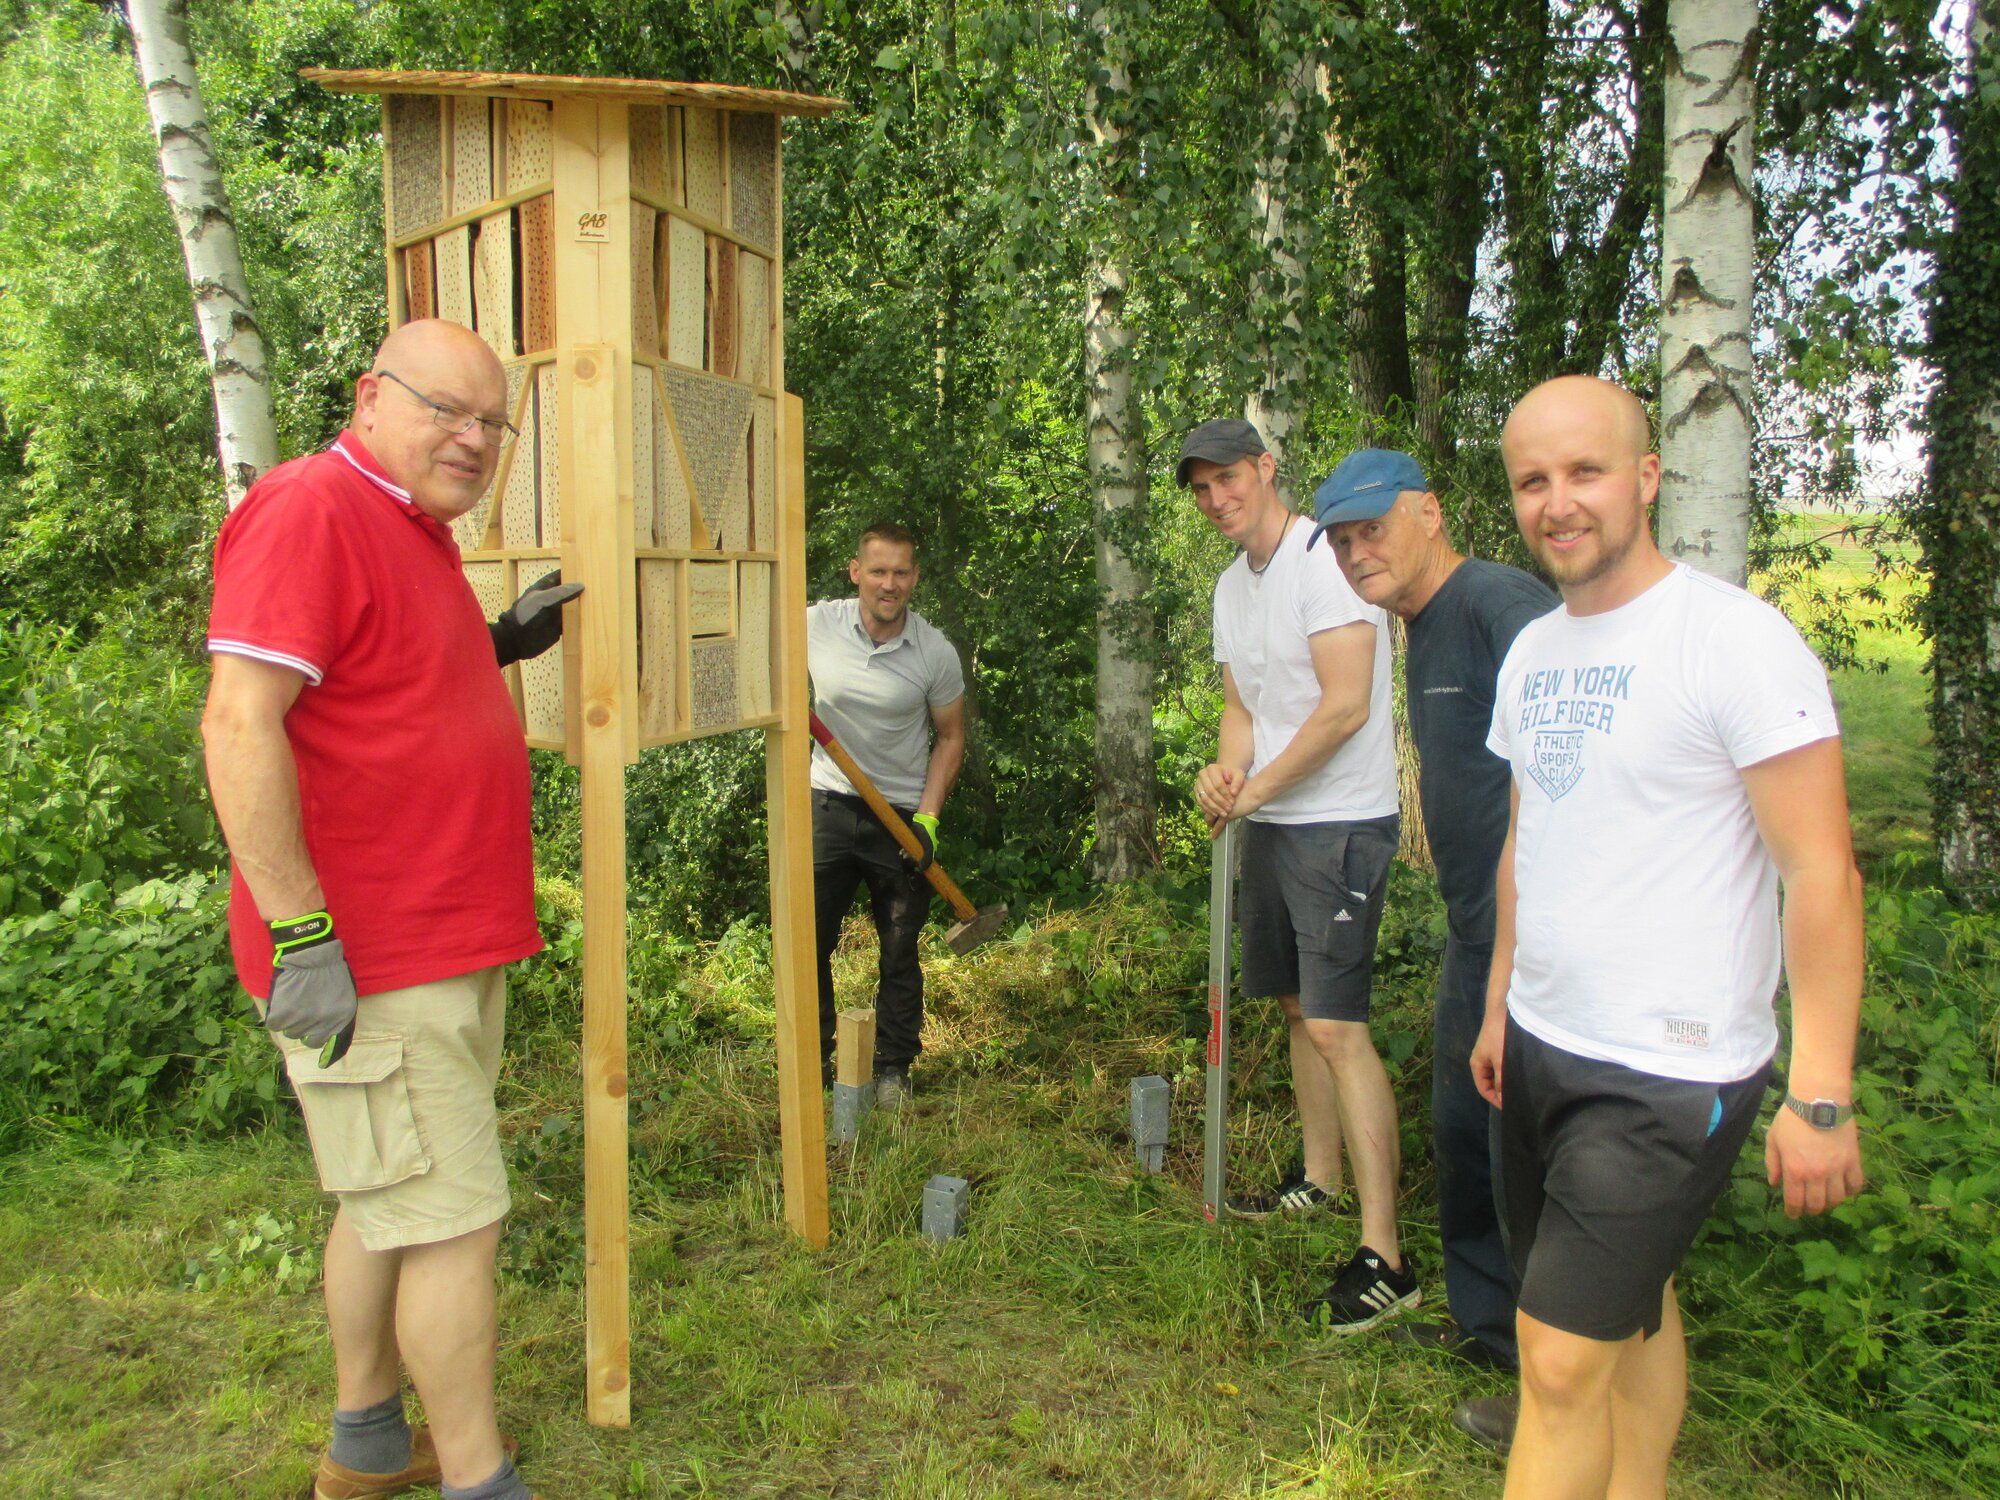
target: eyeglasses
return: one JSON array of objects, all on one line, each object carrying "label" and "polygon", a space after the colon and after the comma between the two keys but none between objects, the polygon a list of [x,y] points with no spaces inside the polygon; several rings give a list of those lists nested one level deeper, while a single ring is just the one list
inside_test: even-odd
[{"label": "eyeglasses", "polygon": [[503,448],[521,434],[509,421],[482,417],[455,406],[438,402],[420,392],[399,377],[385,369],[374,372],[377,376],[394,382],[431,410],[433,420],[438,427],[452,435],[464,435],[477,424],[498,448]]}]

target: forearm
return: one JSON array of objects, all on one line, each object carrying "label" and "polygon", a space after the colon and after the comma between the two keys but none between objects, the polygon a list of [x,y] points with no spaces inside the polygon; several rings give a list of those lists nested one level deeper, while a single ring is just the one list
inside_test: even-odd
[{"label": "forearm", "polygon": [[917,810],[921,814],[939,816],[962,768],[965,752],[964,735],[938,737],[934,742],[927,766],[925,782]]},{"label": "forearm", "polygon": [[1225,705],[1221,721],[1216,763],[1232,770],[1247,773],[1254,756],[1254,731],[1252,719],[1247,709],[1239,705]]},{"label": "forearm", "polygon": [[1841,1103],[1851,1100],[1853,1058],[1864,976],[1862,879],[1851,863],[1797,873],[1785,883],[1784,945],[1792,1008],[1792,1050],[1789,1074],[1789,1092],[1802,1099],[1829,1098]]},{"label": "forearm", "polygon": [[217,816],[241,878],[246,882],[258,911],[267,920],[280,920],[324,908],[324,896],[304,839],[295,759],[282,727],[239,721],[204,722],[205,762]]},{"label": "forearm", "polygon": [[1493,950],[1487,985],[1486,1010],[1488,1017],[1504,1016],[1510,983],[1515,936],[1517,894],[1513,875],[1514,857],[1514,836],[1511,827],[1502,847],[1495,875],[1495,922]]},{"label": "forearm", "polygon": [[1368,711],[1365,697],[1358,703],[1349,702],[1323,703],[1305,721],[1282,751],[1249,779],[1243,792],[1255,806],[1263,806],[1324,766],[1367,721]]}]

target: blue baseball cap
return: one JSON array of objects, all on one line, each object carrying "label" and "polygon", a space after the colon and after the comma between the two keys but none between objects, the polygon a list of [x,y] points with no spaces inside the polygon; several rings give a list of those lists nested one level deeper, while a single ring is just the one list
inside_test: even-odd
[{"label": "blue baseball cap", "polygon": [[1317,526],[1306,544],[1310,549],[1330,526],[1345,522],[1374,519],[1386,513],[1404,491],[1428,491],[1429,487],[1416,460],[1402,451],[1368,448],[1351,453],[1315,491],[1313,500]]}]

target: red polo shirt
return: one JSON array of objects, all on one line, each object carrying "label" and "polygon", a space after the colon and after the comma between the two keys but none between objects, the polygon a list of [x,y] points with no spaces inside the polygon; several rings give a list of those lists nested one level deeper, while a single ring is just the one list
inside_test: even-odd
[{"label": "red polo shirt", "polygon": [[[297,762],[305,840],[361,995],[433,981],[526,957],[541,948],[533,901],[529,768],[522,730],[496,664],[486,620],[467,583],[450,530],[415,507],[350,429],[327,451],[282,465],[260,480],[222,526],[216,544],[208,648],[289,667],[307,680],[284,723]],[[232,946],[240,980],[254,996],[268,995],[272,957],[265,921],[300,913],[258,913],[245,882],[235,874],[230,909]]]}]

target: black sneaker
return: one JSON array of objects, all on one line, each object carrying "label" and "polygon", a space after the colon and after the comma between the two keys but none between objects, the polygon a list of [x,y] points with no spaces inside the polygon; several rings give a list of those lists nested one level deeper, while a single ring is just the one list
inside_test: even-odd
[{"label": "black sneaker", "polygon": [[1402,1271],[1392,1270],[1378,1253],[1363,1245],[1323,1294],[1304,1305],[1303,1316],[1317,1324],[1324,1312],[1326,1331],[1342,1335],[1363,1332],[1389,1318],[1418,1307],[1422,1299],[1417,1280],[1407,1264]]},{"label": "black sneaker", "polygon": [[893,1067],[878,1068],[873,1077],[875,1092],[875,1108],[887,1111],[897,1111],[914,1096],[908,1067]]},{"label": "black sneaker", "polygon": [[1308,1213],[1335,1202],[1335,1195],[1308,1181],[1300,1170],[1272,1191],[1225,1196],[1225,1209],[1230,1215],[1251,1220],[1260,1220],[1282,1212],[1288,1215]]}]

